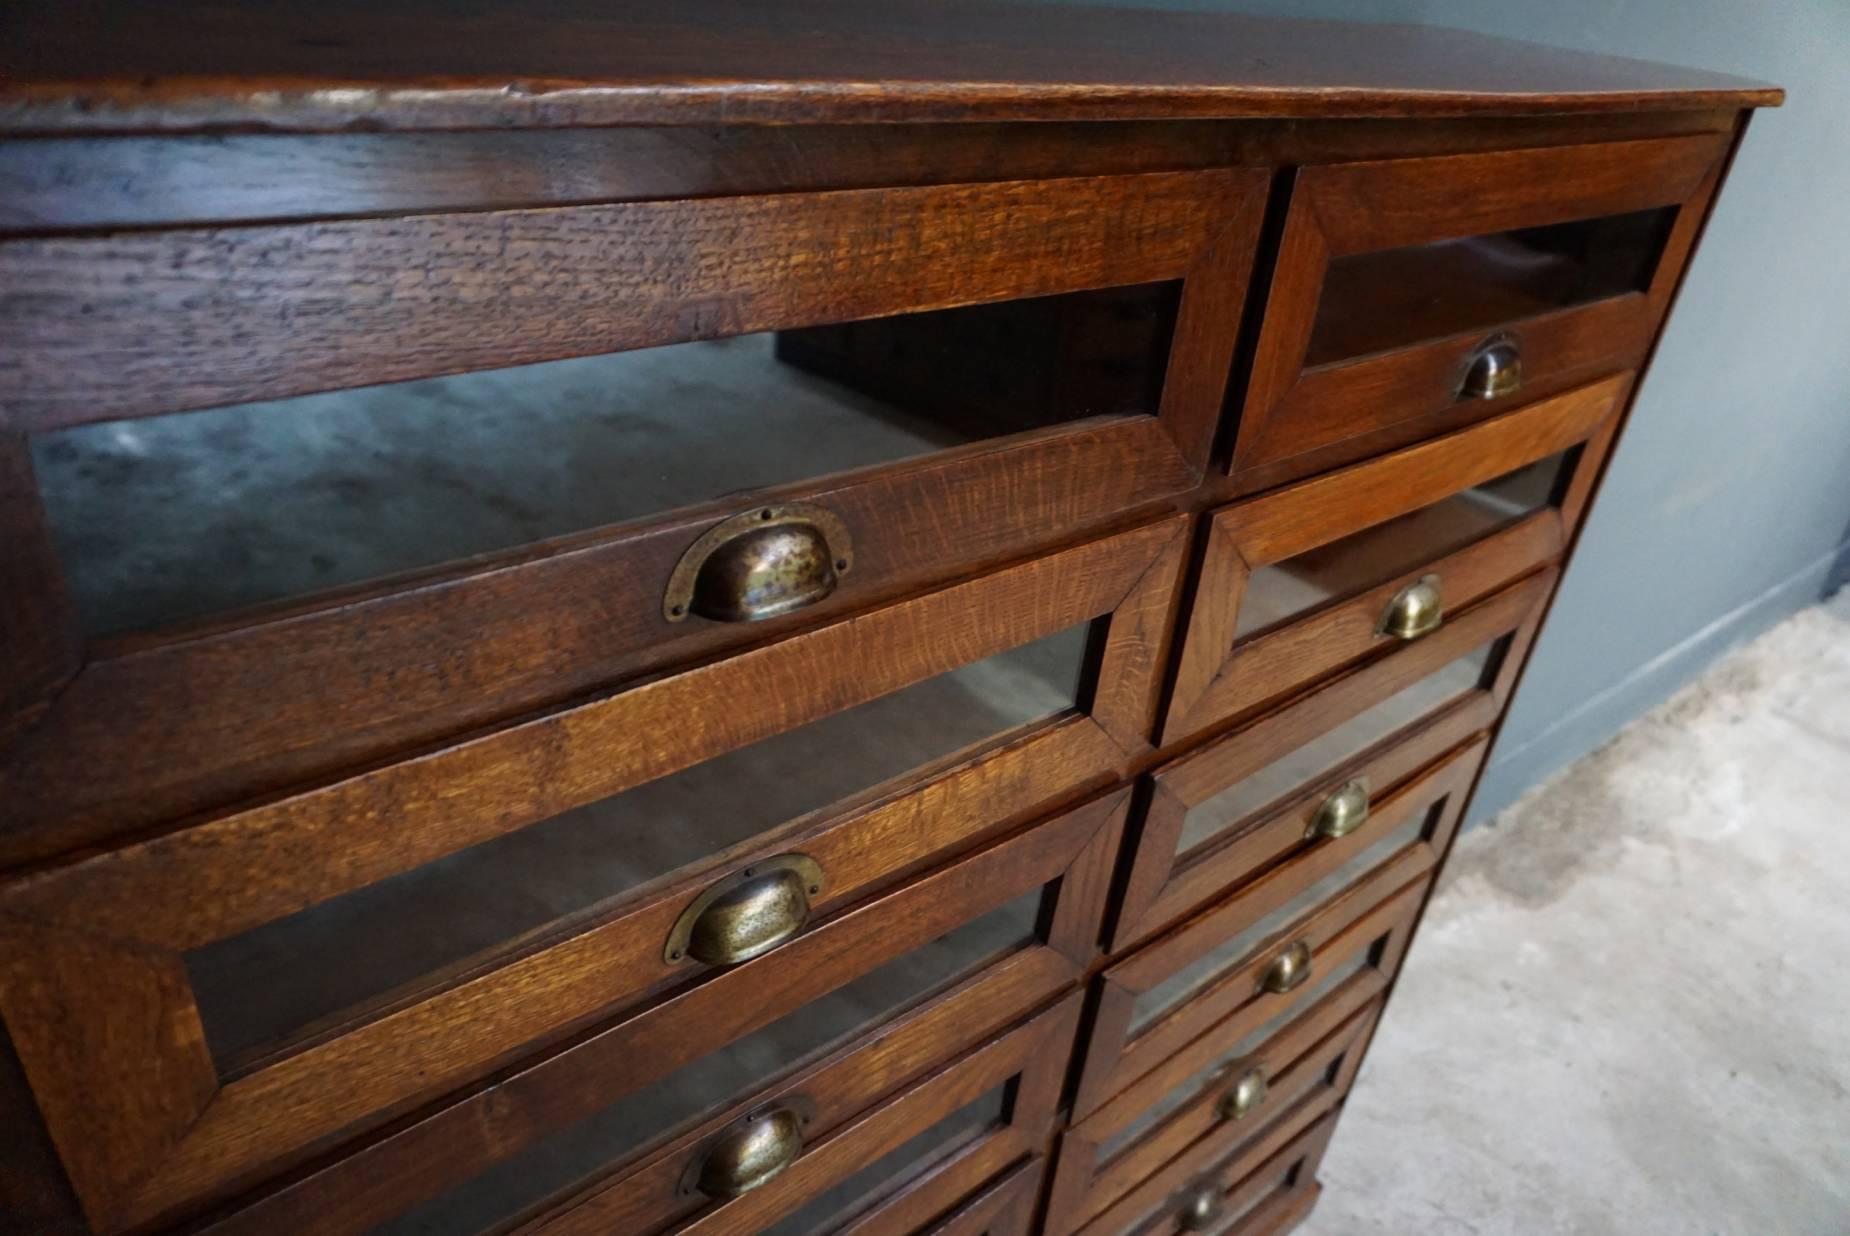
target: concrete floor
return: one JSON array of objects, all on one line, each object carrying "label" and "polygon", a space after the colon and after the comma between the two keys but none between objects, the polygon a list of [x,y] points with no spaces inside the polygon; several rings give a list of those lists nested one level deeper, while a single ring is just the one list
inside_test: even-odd
[{"label": "concrete floor", "polygon": [[1669,1233],[1834,1236],[1850,1233],[1850,768],[1850,592],[1767,633],[1595,753],[1461,840],[1324,1166],[1325,1192],[1305,1236]]}]

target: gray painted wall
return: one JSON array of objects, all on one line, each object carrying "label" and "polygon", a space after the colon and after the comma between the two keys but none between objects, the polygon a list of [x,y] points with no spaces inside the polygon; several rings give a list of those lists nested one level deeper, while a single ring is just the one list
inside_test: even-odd
[{"label": "gray painted wall", "polygon": [[1479,791],[1472,818],[1485,819],[1534,783],[1604,742],[1628,721],[1660,702],[1720,654],[1818,598],[1850,536],[1850,68],[1850,0],[1312,0],[1295,4],[1224,0],[1155,0],[1143,7],[1212,9],[1451,26],[1542,43],[1720,70],[1776,82],[1790,92],[1785,108],[1758,113],[1723,194],[1613,466]]}]

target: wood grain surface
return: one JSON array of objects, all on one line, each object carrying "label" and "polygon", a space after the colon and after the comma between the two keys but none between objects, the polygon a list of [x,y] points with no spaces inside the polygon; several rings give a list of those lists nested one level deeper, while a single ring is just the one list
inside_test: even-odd
[{"label": "wood grain surface", "polygon": [[901,0],[873,6],[809,0],[767,7],[740,0],[698,0],[673,6],[556,0],[511,11],[459,10],[428,0],[328,0],[311,8],[222,9],[199,2],[154,10],[107,0],[18,0],[0,27],[0,117],[11,131],[138,131],[260,126],[271,129],[537,127],[627,123],[791,123],[1000,119],[1023,120],[1349,115],[1432,116],[1608,111],[1700,105],[1775,106],[1784,96],[1776,88],[1727,75],[1548,48],[1436,28],[1084,8],[1050,17],[1028,5]]}]

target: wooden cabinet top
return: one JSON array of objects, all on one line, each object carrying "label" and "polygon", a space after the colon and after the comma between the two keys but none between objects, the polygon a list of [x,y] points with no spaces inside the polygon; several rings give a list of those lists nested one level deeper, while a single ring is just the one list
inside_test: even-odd
[{"label": "wooden cabinet top", "polygon": [[679,0],[671,6],[627,0],[544,0],[512,6],[473,0],[339,0],[255,9],[203,0],[154,5],[88,0],[14,0],[0,9],[0,133],[493,128],[534,128],[621,124],[781,124],[952,121],[1508,115],[1778,105],[1779,88],[1726,75],[1425,27],[951,0]]}]

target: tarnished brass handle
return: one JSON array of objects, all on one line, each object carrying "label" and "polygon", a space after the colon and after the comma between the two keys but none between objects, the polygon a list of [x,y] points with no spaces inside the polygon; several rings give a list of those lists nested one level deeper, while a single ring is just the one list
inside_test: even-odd
[{"label": "tarnished brass handle", "polygon": [[1305,941],[1299,940],[1290,944],[1269,964],[1260,977],[1260,987],[1267,992],[1282,993],[1294,990],[1309,978],[1313,962],[1311,946]]},{"label": "tarnished brass handle", "polygon": [[1203,1231],[1213,1224],[1223,1215],[1225,1194],[1217,1183],[1210,1181],[1195,1187],[1184,1197],[1176,1216],[1176,1225],[1184,1231]]},{"label": "tarnished brass handle", "polygon": [[1377,632],[1408,641],[1427,635],[1441,626],[1443,619],[1443,600],[1440,576],[1429,573],[1396,592],[1385,608],[1377,625]]},{"label": "tarnished brass handle", "polygon": [[1370,808],[1369,786],[1366,780],[1357,778],[1346,782],[1328,795],[1313,813],[1309,836],[1334,839],[1348,835],[1367,821]]},{"label": "tarnished brass handle", "polygon": [[663,615],[669,622],[681,622],[691,614],[722,622],[752,622],[779,616],[815,603],[829,596],[853,563],[852,540],[844,523],[835,514],[815,504],[792,503],[762,507],[726,520],[705,532],[687,549],[673,571],[663,598]]},{"label": "tarnished brass handle", "polygon": [[1237,1121],[1250,1115],[1264,1104],[1268,1091],[1267,1079],[1261,1070],[1254,1068],[1242,1074],[1223,1095],[1216,1108],[1221,1119]]},{"label": "tarnished brass handle", "polygon": [[761,861],[719,881],[691,902],[674,923],[664,947],[664,960],[674,964],[688,958],[713,966],[731,966],[753,959],[798,935],[807,920],[811,900],[820,894],[825,880],[820,865],[804,854],[785,854]]},{"label": "tarnished brass handle", "polygon": [[803,1127],[809,1118],[810,1102],[799,1095],[751,1113],[723,1131],[706,1149],[691,1162],[682,1179],[683,1192],[697,1191],[713,1199],[733,1199],[766,1184],[798,1161],[804,1149]]},{"label": "tarnished brass handle", "polygon": [[1514,393],[1521,386],[1522,374],[1520,350],[1516,340],[1509,335],[1497,335],[1487,340],[1472,354],[1460,387],[1459,398],[1488,400]]}]

